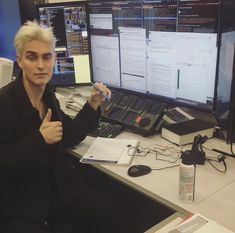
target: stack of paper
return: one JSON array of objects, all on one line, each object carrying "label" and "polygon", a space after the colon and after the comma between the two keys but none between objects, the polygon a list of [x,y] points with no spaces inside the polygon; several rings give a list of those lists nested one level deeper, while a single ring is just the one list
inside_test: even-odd
[{"label": "stack of paper", "polygon": [[128,165],[131,161],[139,143],[139,141],[130,139],[131,140],[121,139],[107,138],[97,137],[88,150],[81,159],[80,161],[84,163],[109,163],[124,164]]}]

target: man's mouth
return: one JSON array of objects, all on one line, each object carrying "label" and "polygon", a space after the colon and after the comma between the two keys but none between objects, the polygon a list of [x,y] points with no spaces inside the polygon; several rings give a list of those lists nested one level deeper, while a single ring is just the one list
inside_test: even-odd
[{"label": "man's mouth", "polygon": [[46,73],[37,73],[34,75],[39,76],[43,76],[48,74]]}]

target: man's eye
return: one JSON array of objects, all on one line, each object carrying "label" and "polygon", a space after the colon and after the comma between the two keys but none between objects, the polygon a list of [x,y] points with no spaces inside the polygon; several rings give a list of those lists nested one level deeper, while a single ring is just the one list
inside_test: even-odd
[{"label": "man's eye", "polygon": [[32,60],[36,60],[36,57],[34,56],[28,56],[27,59]]},{"label": "man's eye", "polygon": [[43,56],[44,60],[48,60],[52,58],[52,55],[51,54]]}]

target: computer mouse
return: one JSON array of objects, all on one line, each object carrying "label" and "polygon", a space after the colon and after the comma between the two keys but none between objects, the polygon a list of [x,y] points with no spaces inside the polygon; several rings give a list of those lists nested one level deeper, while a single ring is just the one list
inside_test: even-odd
[{"label": "computer mouse", "polygon": [[130,167],[129,167],[128,171],[128,175],[132,177],[136,177],[144,175],[150,173],[152,169],[149,166],[145,165],[134,165]]}]

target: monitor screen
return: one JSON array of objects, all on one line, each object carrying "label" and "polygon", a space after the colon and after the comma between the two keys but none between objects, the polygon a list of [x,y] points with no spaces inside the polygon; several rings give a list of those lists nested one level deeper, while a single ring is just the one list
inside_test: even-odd
[{"label": "monitor screen", "polygon": [[216,91],[215,111],[215,115],[219,125],[222,131],[224,138],[229,143],[235,142],[235,2],[232,0],[228,0],[223,2],[222,8],[221,21],[221,25],[220,44],[219,48],[218,69],[217,76],[218,74],[218,83]]},{"label": "monitor screen", "polygon": [[217,56],[217,39],[219,7],[219,1],[215,0],[193,0],[189,1],[173,0],[157,0],[129,1],[126,0],[122,1],[94,1],[88,2],[88,8],[90,24],[90,30],[92,59],[93,81],[101,81],[111,87],[139,93],[181,105],[189,106],[210,111],[213,109]]},{"label": "monitor screen", "polygon": [[51,84],[57,86],[73,86],[81,84],[85,84],[90,83],[91,79],[90,60],[89,28],[89,24],[87,14],[87,7],[86,3],[82,2],[67,2],[61,3],[41,4],[37,5],[37,9],[38,19],[41,24],[48,26],[52,26],[56,37],[57,38],[56,49],[57,58],[54,70],[54,74],[51,81]]}]

